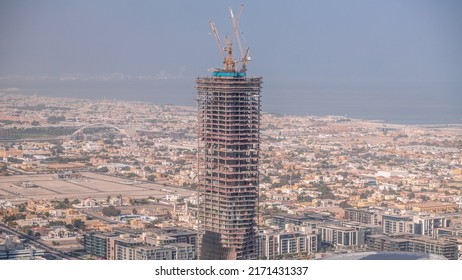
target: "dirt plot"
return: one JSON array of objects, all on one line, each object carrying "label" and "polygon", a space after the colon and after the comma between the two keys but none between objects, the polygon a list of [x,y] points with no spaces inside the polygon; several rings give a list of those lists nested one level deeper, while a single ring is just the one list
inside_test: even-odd
[{"label": "dirt plot", "polygon": [[[142,198],[152,196],[158,198],[164,198],[167,193],[175,193],[184,196],[194,195],[196,192],[178,188],[165,186],[161,184],[129,181],[125,179],[93,173],[85,172],[82,178],[77,180],[59,180],[52,174],[24,175],[19,175],[4,177],[0,177],[0,198],[4,198],[13,199],[18,202],[25,201],[32,199],[62,199],[67,198],[71,199],[80,198],[94,198],[99,199],[121,194],[125,197]],[[35,188],[25,188],[11,185],[26,181],[31,182],[39,186]]]}]

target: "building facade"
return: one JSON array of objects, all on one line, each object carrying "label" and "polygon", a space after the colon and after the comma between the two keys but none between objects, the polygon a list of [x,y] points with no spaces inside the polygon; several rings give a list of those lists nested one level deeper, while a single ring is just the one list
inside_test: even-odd
[{"label": "building facade", "polygon": [[432,254],[443,256],[450,260],[458,260],[458,247],[455,238],[448,237],[444,237],[436,239],[431,237],[411,234],[394,234],[390,236],[382,235],[372,235],[367,237],[367,246],[368,250],[377,251],[395,251],[414,252]]},{"label": "building facade", "polygon": [[424,215],[414,216],[415,232],[413,233],[430,236],[434,236],[435,234],[435,229],[441,228],[445,228],[450,226],[450,217],[444,216]]},{"label": "building facade", "polygon": [[109,259],[108,252],[109,248],[109,242],[110,238],[114,238],[119,235],[115,233],[93,232],[87,232],[84,236],[84,248],[87,253],[102,259]]},{"label": "building facade", "polygon": [[317,238],[316,234],[312,234],[301,232],[288,232],[266,231],[259,234],[259,259],[266,259],[268,260],[284,258],[290,256],[295,256],[299,258],[308,258],[314,256],[317,250]]},{"label": "building facade", "polygon": [[373,235],[382,233],[382,228],[379,226],[367,224],[356,222],[346,221],[348,222],[330,222],[322,224],[317,227],[318,234],[318,238],[322,246],[323,245],[329,245],[335,248],[340,249],[352,249],[362,247],[366,244],[366,239],[369,235]]},{"label": "building facade", "polygon": [[415,233],[415,230],[413,220],[411,216],[405,216],[387,215],[383,215],[382,218],[383,233],[387,234],[404,233]]},{"label": "building facade", "polygon": [[347,220],[372,225],[379,225],[381,224],[380,215],[375,211],[373,211],[365,209],[348,208],[346,209],[345,210],[345,214],[344,218]]},{"label": "building facade", "polygon": [[262,77],[249,78],[242,72],[215,72],[212,77],[198,78],[196,82],[198,109],[198,175],[199,206],[198,210],[199,230],[199,259],[255,259],[257,255],[257,232],[256,225],[258,198],[259,174],[260,118],[260,97],[262,82]]},{"label": "building facade", "polygon": [[101,259],[118,260],[191,260],[196,259],[196,246],[197,232],[183,228],[166,228],[164,229],[154,229],[146,232],[129,234],[121,232],[87,232],[84,236],[84,247],[86,252]]}]

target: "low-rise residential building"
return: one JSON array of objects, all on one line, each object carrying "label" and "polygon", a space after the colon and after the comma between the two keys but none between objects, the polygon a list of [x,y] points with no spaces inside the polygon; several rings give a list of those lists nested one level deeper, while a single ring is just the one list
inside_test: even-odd
[{"label": "low-rise residential building", "polygon": [[374,234],[381,233],[381,227],[377,226],[354,222],[331,222],[318,225],[318,238],[320,243],[332,246],[337,249],[349,249],[358,248],[364,246],[366,242],[366,237]]},{"label": "low-rise residential building", "polygon": [[377,251],[396,251],[419,252],[443,256],[450,260],[458,260],[458,247],[455,238],[450,238],[444,237],[436,239],[431,237],[411,234],[394,234],[389,236],[383,235],[372,235],[367,238],[367,246],[368,250]]},{"label": "low-rise residential building", "polygon": [[317,250],[317,235],[301,232],[282,232],[267,230],[269,231],[264,231],[259,234],[259,259],[274,259],[283,258],[289,255],[303,256],[306,258],[315,254]]},{"label": "low-rise residential building", "polygon": [[345,210],[345,214],[344,218],[349,221],[353,221],[371,225],[381,225],[382,221],[381,222],[381,217],[379,213],[375,211],[366,209],[346,208]]},{"label": "low-rise residential building", "polygon": [[197,232],[183,228],[165,228],[163,229],[152,229],[146,232],[137,234],[130,234],[119,232],[104,233],[102,232],[89,232],[84,235],[84,243],[85,251],[90,254],[100,258],[116,260],[143,260],[154,259],[159,260],[196,259],[196,252]]},{"label": "low-rise residential building", "polygon": [[414,233],[415,231],[414,224],[411,216],[386,215],[382,216],[383,234],[407,233]]}]

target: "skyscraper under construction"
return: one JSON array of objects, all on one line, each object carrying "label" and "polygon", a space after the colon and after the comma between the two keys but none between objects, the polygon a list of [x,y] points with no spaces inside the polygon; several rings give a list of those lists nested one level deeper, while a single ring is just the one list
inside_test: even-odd
[{"label": "skyscraper under construction", "polygon": [[[224,60],[224,68],[215,69],[211,77],[201,77],[196,80],[198,111],[198,186],[199,206],[198,210],[199,230],[199,259],[219,260],[224,259],[255,259],[257,255],[257,218],[259,175],[260,113],[260,98],[262,81],[262,77],[246,77],[246,64],[250,59],[248,55],[248,50],[244,53],[241,46],[238,31],[238,22],[242,9],[242,5],[236,18],[230,9],[234,30],[234,34],[232,40],[226,40],[226,46],[222,47],[221,42],[213,22],[209,22]],[[232,44],[234,38],[238,40],[241,56],[240,60],[234,60]]]}]

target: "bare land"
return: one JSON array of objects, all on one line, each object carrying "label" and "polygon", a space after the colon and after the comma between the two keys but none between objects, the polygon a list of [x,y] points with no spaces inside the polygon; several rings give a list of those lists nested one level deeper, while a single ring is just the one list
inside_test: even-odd
[{"label": "bare land", "polygon": [[[123,195],[124,197],[143,198],[151,196],[158,198],[163,198],[169,193],[175,193],[184,196],[189,196],[194,195],[195,191],[182,188],[162,185],[162,182],[156,183],[151,183],[131,181],[121,178],[88,172],[84,172],[82,179],[74,180],[64,180],[56,179],[53,174],[21,175],[0,177],[0,199],[9,199],[18,202],[28,201],[30,199],[62,199],[66,198],[73,199],[80,199],[91,198],[100,199],[108,196]],[[18,183],[27,181],[35,184],[39,186],[35,188],[17,187]]]}]

